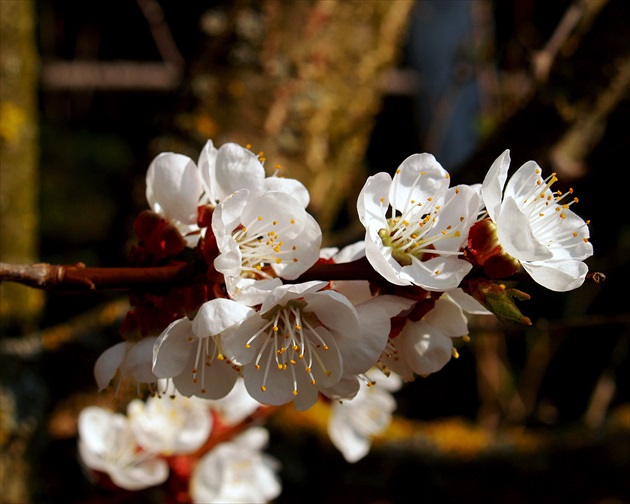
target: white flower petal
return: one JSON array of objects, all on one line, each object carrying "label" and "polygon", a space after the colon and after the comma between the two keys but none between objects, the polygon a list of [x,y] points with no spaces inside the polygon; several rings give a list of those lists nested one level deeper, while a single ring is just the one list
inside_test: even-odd
[{"label": "white flower petal", "polygon": [[497,222],[497,234],[499,241],[506,252],[521,261],[531,261],[544,260],[552,257],[553,254],[543,245],[537,240],[532,231],[529,217],[520,210],[515,200],[511,197],[506,197],[503,203],[502,209]]},{"label": "white flower petal", "polygon": [[187,224],[195,224],[197,219],[197,208],[202,191],[201,181],[195,163],[188,157],[180,154],[170,153],[161,153],[153,160],[148,170],[146,178],[147,184],[146,196],[150,206],[155,211],[162,213],[169,218]]},{"label": "white flower petal", "polygon": [[392,206],[402,212],[406,210],[411,200],[424,203],[430,198],[434,198],[445,191],[449,184],[448,174],[431,154],[424,153],[411,155],[406,159],[401,164],[395,175],[389,190],[389,201]]},{"label": "white flower petal", "polygon": [[416,323],[407,323],[402,334],[401,351],[405,352],[407,361],[415,373],[422,376],[430,374],[440,370],[451,359],[453,346],[451,338],[446,336],[436,328],[421,320]]},{"label": "white flower petal", "polygon": [[357,205],[358,215],[362,224],[367,227],[370,223],[378,221],[384,224],[380,227],[386,227],[386,222],[385,213],[388,207],[388,195],[390,186],[392,182],[391,176],[388,173],[382,172],[374,175],[368,178],[359,195]]},{"label": "white flower petal", "polygon": [[436,300],[434,308],[427,313],[423,318],[426,323],[439,328],[445,336],[454,337],[460,337],[468,334],[467,320],[460,306],[446,297],[442,297]]},{"label": "white flower petal", "polygon": [[563,292],[575,289],[581,286],[585,279],[588,269],[587,265],[580,261],[566,260],[568,261],[550,262],[533,262],[523,263],[523,267],[532,278],[539,284],[553,291],[559,292]]},{"label": "white flower petal", "polygon": [[233,300],[219,298],[208,301],[201,306],[192,322],[192,329],[197,338],[203,338],[218,335],[240,323],[247,317],[255,313],[252,309]]},{"label": "white flower petal", "polygon": [[201,182],[208,202],[212,204],[216,204],[218,200],[222,200],[227,194],[218,194],[218,189],[219,187],[216,178],[215,170],[218,151],[214,146],[212,140],[208,140],[202,149],[197,165],[199,170]]},{"label": "white flower petal", "polygon": [[265,176],[264,168],[255,154],[235,143],[226,143],[218,149],[216,160],[216,170],[215,175],[219,190],[217,192],[224,197],[241,189],[248,189],[256,194],[262,189]]},{"label": "white flower petal", "polygon": [[264,180],[263,187],[264,192],[282,192],[290,195],[294,198],[305,208],[307,207],[310,201],[310,196],[308,191],[302,183],[294,179],[272,176],[273,177],[268,177]]},{"label": "white flower petal", "polygon": [[505,150],[494,162],[491,166],[484,179],[482,186],[482,194],[486,209],[491,219],[496,222],[500,212],[501,203],[503,196],[503,190],[507,177],[510,161],[510,157],[509,150]]},{"label": "white flower petal", "polygon": [[153,366],[152,370],[155,375],[160,378],[170,378],[175,377],[182,373],[188,363],[192,349],[189,339],[193,338],[194,334],[192,330],[192,322],[186,318],[182,318],[171,323],[162,333],[155,342],[153,350]]},{"label": "white flower petal", "polygon": [[109,384],[116,374],[131,345],[132,344],[124,341],[114,345],[103,352],[98,358],[95,363],[94,370],[94,377],[100,391],[104,390]]}]

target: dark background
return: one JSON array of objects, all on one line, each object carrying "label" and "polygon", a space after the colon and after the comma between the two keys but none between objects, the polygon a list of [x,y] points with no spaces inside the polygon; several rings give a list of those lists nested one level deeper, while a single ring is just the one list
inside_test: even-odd
[{"label": "dark background", "polygon": [[[626,96],[608,116],[603,135],[586,158],[586,173],[570,182],[580,199],[575,211],[590,221],[595,254],[588,262],[591,270],[607,274],[604,285],[589,283],[572,293],[553,294],[532,284],[523,287],[533,298],[520,306],[535,323],[529,328],[508,324],[495,341],[471,320],[472,341],[441,372],[409,384],[398,395],[400,417],[415,421],[421,432],[432,423],[455,436],[452,451],[439,444],[386,444],[355,465],[347,464],[336,450],[306,428],[290,434],[273,423],[270,452],[281,460],[283,492],[276,502],[337,502],[404,503],[408,502],[613,503],[630,502],[628,475],[630,432],[627,287],[630,227],[625,204],[630,102]],[[451,173],[455,183],[480,183],[491,162],[506,148],[511,148],[513,168],[532,158],[550,172],[550,149],[569,127],[555,107],[560,95],[569,100],[597,95],[602,88],[602,66],[628,53],[628,4],[621,0],[608,2],[584,38],[578,51],[560,60],[549,83],[522,104],[521,88],[508,82],[531,79],[531,58],[550,38],[571,1],[518,0],[491,4],[494,49],[490,61],[503,80],[502,109],[491,114],[481,108],[472,56],[462,50],[461,33],[470,23],[468,5],[449,1],[453,11],[444,13],[446,27],[460,26],[462,30],[429,30],[418,11],[411,23],[398,70],[413,70],[424,85],[412,86],[401,93],[386,89],[364,162],[371,172],[394,169],[409,154],[431,150]],[[132,222],[145,205],[144,177],[150,161],[159,151],[160,139],[181,132],[178,122],[193,100],[185,82],[168,92],[40,89],[41,134],[40,261],[54,263],[83,262],[91,266],[123,265],[133,240]],[[35,502],[163,502],[158,490],[137,494],[117,493],[93,487],[82,474],[75,457],[76,438],[50,429],[48,419],[66,415],[68,398],[93,392],[92,366],[101,351],[117,341],[117,320],[103,328],[83,333],[57,350],[11,363],[23,418],[36,417],[41,423],[32,450]],[[159,61],[160,57],[146,21],[135,1],[95,2],[38,1],[37,6],[39,46],[42,62],[79,59]],[[485,394],[480,383],[485,345],[476,343],[476,330],[481,342],[491,342],[510,382],[518,385],[537,341],[546,341],[547,357],[531,410],[524,418],[512,418]],[[221,2],[159,1],[179,50],[187,62],[199,59],[206,36],[200,28],[202,16]],[[119,297],[119,293],[82,296],[49,294],[40,326],[53,327]],[[435,117],[430,109],[444,84],[458,79],[460,89],[441,143],[428,142],[426,133]],[[500,434],[527,433],[541,448],[528,450],[494,440],[472,454],[466,451],[466,438],[482,428]],[[613,394],[604,408],[604,420],[592,426],[586,420],[589,407],[602,383],[612,383]],[[452,59],[433,57],[450,44],[458,47]],[[458,430],[440,420],[458,418],[470,430]]]}]

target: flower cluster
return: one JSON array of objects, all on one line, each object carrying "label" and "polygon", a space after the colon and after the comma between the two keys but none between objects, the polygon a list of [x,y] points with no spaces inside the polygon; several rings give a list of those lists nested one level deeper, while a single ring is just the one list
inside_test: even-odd
[{"label": "flower cluster", "polygon": [[261,406],[246,393],[241,381],[222,401],[211,401],[193,397],[187,398],[166,389],[163,395],[150,397],[145,401],[134,399],[128,404],[126,414],[95,406],[84,408],[79,415],[79,455],[85,469],[92,478],[128,490],[139,490],[163,484],[170,478],[173,485],[183,481],[193,502],[265,502],[278,496],[281,490],[280,483],[276,475],[280,465],[276,460],[262,452],[267,443],[268,433],[263,427],[252,427],[230,440],[217,443],[201,455],[197,455],[213,438],[214,431],[221,432],[240,422]]},{"label": "flower cluster", "polygon": [[[147,199],[152,210],[141,213],[134,228],[139,240],[131,258],[134,265],[162,265],[175,263],[191,252],[198,275],[192,285],[167,289],[160,294],[134,293],[133,307],[123,326],[124,341],[104,352],[94,370],[100,388],[107,386],[114,378],[148,384],[155,392],[157,379],[166,380],[181,396],[215,401],[225,397],[241,382],[255,403],[277,406],[293,403],[297,410],[307,410],[323,396],[341,405],[330,434],[348,460],[356,460],[367,452],[370,436],[381,428],[342,418],[376,418],[370,411],[378,408],[388,419],[395,404],[389,395],[372,393],[375,402],[366,401],[363,384],[381,381],[365,374],[375,368],[385,376],[394,373],[407,381],[439,371],[457,354],[455,340],[468,341],[467,314],[482,314],[529,323],[513,301],[529,297],[523,292],[505,287],[503,282],[521,271],[549,290],[566,291],[581,286],[588,271],[584,262],[592,253],[587,224],[569,208],[578,201],[571,193],[551,190],[557,176],[543,177],[541,168],[533,161],[523,164],[508,181],[509,154],[506,150],[490,168],[482,184],[452,186],[449,174],[431,154],[416,154],[405,159],[392,176],[384,171],[368,178],[357,200],[358,217],[365,229],[365,238],[342,249],[321,249],[322,233],[315,219],[308,213],[309,193],[299,181],[266,174],[262,156],[236,144],[226,144],[217,149],[209,140],[196,163],[181,154],[162,153],[152,162],[147,174]],[[355,441],[347,447],[339,440],[350,432]],[[221,458],[215,460],[202,464],[214,468]],[[200,481],[214,480],[206,474]]]}]

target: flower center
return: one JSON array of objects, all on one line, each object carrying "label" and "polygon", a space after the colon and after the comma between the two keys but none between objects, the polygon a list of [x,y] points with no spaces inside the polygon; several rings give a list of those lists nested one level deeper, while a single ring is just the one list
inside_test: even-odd
[{"label": "flower center", "polygon": [[295,223],[295,219],[291,218],[283,227],[278,227],[279,220],[266,221],[263,217],[259,216],[246,226],[241,226],[233,232],[233,237],[237,243],[241,252],[243,276],[253,278],[271,278],[267,266],[279,264],[287,260],[298,261],[295,253],[297,249],[296,244],[289,247],[280,239],[280,235],[292,227]]},{"label": "flower center", "polygon": [[[387,221],[387,228],[380,229],[378,233],[384,245],[392,248],[392,257],[402,266],[407,266],[416,261],[422,261],[438,255],[462,255],[461,251],[443,250],[436,247],[437,243],[442,240],[461,236],[459,229],[466,218],[462,216],[456,225],[448,225],[442,229],[437,226],[438,216],[454,199],[459,194],[459,190],[455,190],[451,198],[440,206],[430,198],[423,204],[411,199],[402,211],[397,210],[392,205],[391,216]],[[384,199],[380,203],[384,205]]]},{"label": "flower center", "polygon": [[291,373],[293,388],[293,395],[298,395],[298,385],[299,377],[297,373],[305,372],[312,386],[316,384],[316,375],[330,376],[331,372],[327,367],[320,353],[329,351],[329,347],[322,336],[318,332],[316,327],[322,327],[321,323],[312,312],[303,312],[308,303],[302,299],[289,301],[285,307],[277,306],[262,316],[269,321],[246,342],[246,348],[251,348],[251,343],[258,338],[263,338],[263,342],[254,362],[256,369],[264,371],[261,388],[263,392],[267,390],[269,371],[274,367],[281,372],[287,372]]}]

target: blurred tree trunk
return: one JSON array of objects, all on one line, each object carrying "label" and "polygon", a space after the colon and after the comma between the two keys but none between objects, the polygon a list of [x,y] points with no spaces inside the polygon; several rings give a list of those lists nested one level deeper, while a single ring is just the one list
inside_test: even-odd
[{"label": "blurred tree trunk", "polygon": [[[30,263],[36,261],[38,244],[37,240],[38,136],[37,101],[38,59],[34,35],[35,13],[33,2],[25,0],[0,1],[0,32],[2,36],[0,50],[0,257],[3,262]],[[3,503],[29,503],[31,474],[26,454],[32,434],[32,424],[26,423],[21,426],[17,410],[17,399],[11,389],[13,383],[6,383],[6,362],[3,366],[3,383],[0,387],[0,482]],[[0,316],[3,333],[8,329],[22,333],[33,330],[36,326],[43,299],[42,292],[12,283],[0,284]]]},{"label": "blurred tree trunk", "polygon": [[[35,261],[37,256],[37,193],[38,181],[37,168],[39,155],[37,113],[38,58],[36,51],[34,29],[34,7],[32,1],[1,1],[0,29],[2,41],[0,48],[0,114],[2,118],[0,125],[0,222],[0,256],[2,261],[13,263],[30,263]],[[42,303],[42,293],[16,284],[9,283],[0,285],[0,317],[5,328],[8,324],[33,328]]]},{"label": "blurred tree trunk", "polygon": [[[311,197],[310,210],[318,220],[325,234],[339,222],[344,200],[355,197],[362,186],[362,163],[375,117],[380,108],[385,73],[395,62],[411,15],[412,1],[338,1],[334,0],[284,1],[266,0],[255,2],[240,1],[208,12],[201,18],[202,27],[208,36],[205,50],[190,71],[191,90],[196,104],[194,112],[178,119],[179,124],[197,144],[211,137],[217,146],[229,141],[252,145],[254,152],[263,151],[269,174],[279,168],[279,175],[298,179],[310,189]],[[166,150],[163,141],[155,150]],[[355,221],[355,210],[349,216]]]}]

